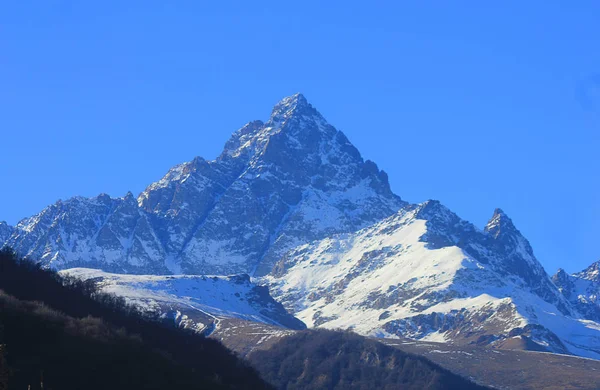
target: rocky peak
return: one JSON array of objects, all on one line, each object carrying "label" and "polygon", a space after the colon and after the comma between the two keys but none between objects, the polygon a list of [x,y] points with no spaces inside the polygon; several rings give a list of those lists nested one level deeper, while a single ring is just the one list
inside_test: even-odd
[{"label": "rocky peak", "polygon": [[559,279],[564,279],[569,277],[569,275],[563,268],[559,268],[556,273],[556,274],[552,277],[561,280]]},{"label": "rocky peak", "polygon": [[429,249],[438,248],[455,245],[463,247],[466,243],[477,238],[480,233],[473,225],[463,220],[437,200],[429,200],[417,206],[415,213],[416,218],[426,220],[427,232],[420,240],[426,242]]},{"label": "rocky peak", "polygon": [[354,231],[393,214],[406,203],[391,192],[387,176],[374,162],[365,161],[343,133],[327,123],[321,114],[300,93],[279,101],[267,122],[255,121],[249,122],[231,136],[220,156],[210,161],[198,157],[174,167],[160,180],[150,185],[139,195],[136,205],[131,194],[115,199],[103,194],[95,198],[74,198],[54,206],[23,224],[27,233],[11,240],[19,250],[59,268],[77,265],[92,266],[112,271],[142,272],[145,266],[149,273],[164,271],[166,266],[171,272],[250,273],[254,275],[269,272],[282,253],[292,246],[324,237],[331,234]]},{"label": "rocky peak", "polygon": [[136,201],[136,199],[135,197],[131,191],[128,191],[124,197],[123,196],[123,200],[127,202]]},{"label": "rocky peak", "polygon": [[552,280],[566,299],[570,301],[572,305],[584,319],[600,322],[600,300],[597,298],[600,297],[600,261],[592,264],[581,272],[569,275],[565,270],[559,269],[556,274],[552,276]]},{"label": "rocky peak", "polygon": [[518,232],[512,221],[502,209],[496,208],[493,215],[485,227],[484,231],[488,232],[493,238],[497,239],[507,234],[513,234]]},{"label": "rocky peak", "polygon": [[573,275],[574,276],[578,278],[588,280],[594,282],[600,282],[600,260],[593,263],[588,267],[584,270],[580,272]]},{"label": "rocky peak", "polygon": [[495,241],[497,246],[507,252],[511,252],[521,257],[527,257],[531,263],[535,264],[536,268],[541,267],[535,258],[530,243],[521,233],[516,227],[513,222],[503,210],[499,208],[496,208],[492,217],[483,230]]},{"label": "rocky peak", "polygon": [[416,211],[415,216],[420,219],[424,219],[428,220],[434,217],[439,217],[452,212],[441,204],[440,201],[431,199],[424,202],[417,206],[417,210]]},{"label": "rocky peak", "polygon": [[551,279],[561,292],[567,299],[571,299],[571,292],[574,286],[573,285],[572,277],[563,269],[559,268],[556,273]]},{"label": "rocky peak", "polygon": [[[241,160],[244,164],[250,162],[256,165],[265,156],[270,157],[274,154],[286,153],[292,149],[303,152],[314,151],[323,145],[324,139],[333,140],[337,132],[307,100],[304,96],[299,93],[282,99],[273,109],[270,118],[266,123],[259,121],[250,122],[234,133],[226,145],[218,160]],[[345,142],[345,137],[340,137],[338,141]]]},{"label": "rocky peak", "polygon": [[274,125],[280,124],[289,119],[295,117],[313,117],[319,120],[324,120],[320,113],[310,104],[302,94],[298,93],[285,98],[275,105],[270,118],[267,124]]}]

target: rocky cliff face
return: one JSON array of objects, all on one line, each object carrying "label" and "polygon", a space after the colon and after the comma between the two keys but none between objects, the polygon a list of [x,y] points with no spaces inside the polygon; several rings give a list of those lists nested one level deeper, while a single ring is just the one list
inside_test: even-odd
[{"label": "rocky cliff face", "polygon": [[105,194],[92,198],[77,197],[51,205],[35,216],[22,220],[15,228],[13,233],[6,243],[18,252],[30,258],[38,260],[44,265],[58,269],[86,266],[114,272],[133,273],[168,273],[164,262],[165,252],[157,238],[148,215],[139,208],[133,195],[129,193],[125,197],[114,199]]},{"label": "rocky cliff face", "polygon": [[582,317],[592,321],[600,322],[600,261],[594,263],[584,270],[571,275],[567,273],[563,269],[559,269],[552,279],[563,295],[569,301]]},{"label": "rocky cliff face", "polygon": [[136,200],[131,193],[115,200],[104,194],[92,199],[74,198],[48,207],[39,214],[21,221],[6,243],[28,257],[39,260],[45,265],[59,269],[83,266],[114,272],[155,274],[170,273],[220,274],[247,273],[262,275],[267,274],[283,252],[299,244],[336,233],[353,231],[392,214],[406,203],[391,192],[386,174],[370,161],[364,161],[356,148],[299,94],[284,99],[275,106],[268,122],[255,121],[249,123],[233,134],[219,157],[211,162],[199,158],[172,168],[161,180],[150,185]]}]

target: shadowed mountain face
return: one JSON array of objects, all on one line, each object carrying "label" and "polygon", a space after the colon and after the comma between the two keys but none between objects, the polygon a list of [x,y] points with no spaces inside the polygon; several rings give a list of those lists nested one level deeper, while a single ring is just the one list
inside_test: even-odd
[{"label": "shadowed mountain face", "polygon": [[103,194],[95,198],[73,198],[50,206],[38,214],[20,222],[12,232],[0,233],[0,240],[10,233],[7,244],[28,257],[41,259],[42,264],[58,269],[77,267],[99,268],[105,271],[146,274],[180,273],[211,274],[249,273],[260,275],[268,273],[284,251],[299,244],[335,233],[353,231],[394,213],[405,204],[390,190],[386,174],[370,161],[364,161],[357,150],[342,133],[329,124],[301,95],[297,94],[284,99],[275,106],[268,122],[253,121],[234,133],[217,159],[210,161],[199,158],[172,168],[160,181],[151,184],[136,200],[131,193],[115,199]]}]

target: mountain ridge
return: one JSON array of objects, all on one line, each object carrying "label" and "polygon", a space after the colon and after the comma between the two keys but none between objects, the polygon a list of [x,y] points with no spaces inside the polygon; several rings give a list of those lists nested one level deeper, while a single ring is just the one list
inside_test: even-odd
[{"label": "mountain ridge", "polygon": [[[214,160],[208,161],[200,157],[171,168],[163,178],[147,187],[135,200],[130,192],[122,198],[112,198],[104,194],[89,199],[77,197],[51,205],[40,213],[19,222],[6,243],[23,255],[39,259],[44,265],[61,269],[75,267],[93,267],[113,272],[162,274],[167,273],[221,274],[236,273],[266,274],[283,251],[297,243],[322,237],[335,232],[355,230],[392,213],[406,203],[391,192],[386,174],[370,161],[364,161],[357,150],[342,133],[329,124],[299,93],[278,102],[267,122],[250,122],[232,135],[221,154]],[[329,221],[322,220],[321,215],[329,215]]]},{"label": "mountain ridge", "polygon": [[[495,212],[487,229],[482,230],[461,219],[437,201],[428,201],[418,205],[408,205],[394,215],[356,232],[336,235],[297,247],[283,257],[277,271],[266,278],[273,296],[310,327],[353,329],[361,334],[382,337],[407,337],[427,341],[442,341],[462,345],[486,345],[502,348],[520,348],[600,358],[600,325],[584,321],[581,315],[559,291],[536,259],[527,241],[514,226],[508,217]],[[500,221],[509,228],[500,234],[495,228]]]}]

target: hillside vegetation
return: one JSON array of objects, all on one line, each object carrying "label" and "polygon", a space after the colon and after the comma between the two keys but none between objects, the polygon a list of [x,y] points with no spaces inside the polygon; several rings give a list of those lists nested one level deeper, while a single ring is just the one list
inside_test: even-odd
[{"label": "hillside vegetation", "polygon": [[353,333],[325,330],[299,332],[283,338],[269,349],[256,351],[249,355],[249,359],[265,378],[279,389],[294,390],[314,389],[345,390],[362,390],[379,389],[384,390],[411,389],[418,390],[425,389],[434,390],[451,389],[474,390],[486,389],[446,370],[426,359],[407,353]]},{"label": "hillside vegetation", "polygon": [[126,305],[122,299],[96,292],[94,283],[62,278],[53,272],[42,269],[30,262],[20,260],[8,249],[0,252],[0,346],[0,389],[39,389],[134,389],[166,389],[170,388],[203,389],[261,389],[270,388],[248,364],[238,358],[218,342],[178,328],[171,323],[144,316],[135,309]]}]

